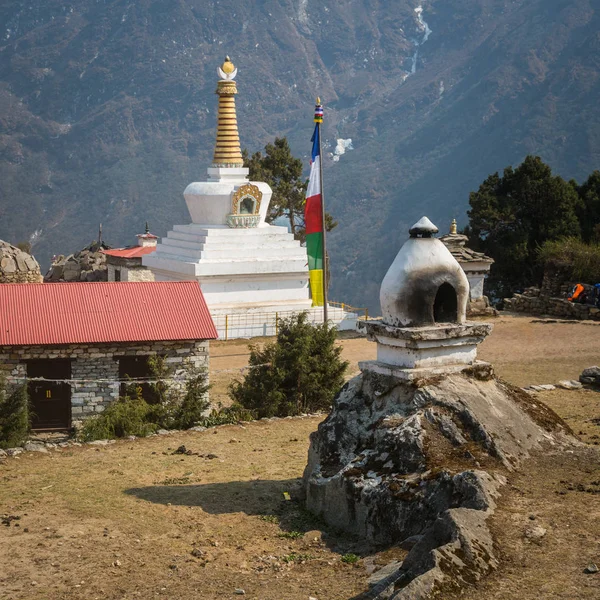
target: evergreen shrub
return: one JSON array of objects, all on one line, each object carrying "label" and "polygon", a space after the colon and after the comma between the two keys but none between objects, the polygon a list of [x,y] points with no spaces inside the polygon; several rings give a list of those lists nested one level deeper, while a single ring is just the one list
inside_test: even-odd
[{"label": "evergreen shrub", "polygon": [[336,344],[336,329],[327,324],[311,325],[305,312],[286,319],[280,319],[276,342],[267,344],[262,348],[256,345],[250,345],[250,369],[244,379],[232,382],[229,388],[230,397],[237,403],[249,410],[258,418],[275,416],[282,417],[329,409],[336,394],[344,383],[344,376],[348,363],[341,359],[342,348]]},{"label": "evergreen shrub", "polygon": [[0,448],[8,448],[20,446],[25,442],[30,431],[30,417],[29,402],[26,384],[13,386],[9,386],[6,381],[4,375],[0,373]]},{"label": "evergreen shrub", "polygon": [[133,383],[127,386],[127,394],[109,405],[104,412],[85,421],[80,432],[80,437],[85,441],[120,438],[132,435],[143,437],[160,429],[186,429],[196,425],[204,425],[204,415],[209,406],[207,393],[209,389],[206,369],[201,370],[187,381],[183,393],[170,388],[164,381],[167,374],[164,368],[164,361],[158,360],[151,365],[156,380],[150,391],[153,403],[147,402],[143,395],[143,389]]},{"label": "evergreen shrub", "polygon": [[594,284],[600,282],[600,243],[586,243],[576,237],[568,237],[557,240],[547,241],[538,249],[538,260],[544,264],[552,263],[567,267],[572,279],[583,283]]}]

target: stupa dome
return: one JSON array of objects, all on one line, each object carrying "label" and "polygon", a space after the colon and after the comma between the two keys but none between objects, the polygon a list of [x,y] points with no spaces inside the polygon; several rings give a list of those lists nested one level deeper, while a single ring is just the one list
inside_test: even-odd
[{"label": "stupa dome", "polygon": [[439,239],[432,237],[439,229],[426,217],[422,217],[409,231],[411,237],[402,247],[383,280],[380,291],[380,302],[384,324],[399,327],[410,327],[429,326],[438,323],[464,323],[466,319],[466,308],[469,295],[469,283],[464,271],[445,245]]},{"label": "stupa dome", "polygon": [[36,283],[42,281],[40,266],[33,256],[4,241],[0,240],[0,283]]}]

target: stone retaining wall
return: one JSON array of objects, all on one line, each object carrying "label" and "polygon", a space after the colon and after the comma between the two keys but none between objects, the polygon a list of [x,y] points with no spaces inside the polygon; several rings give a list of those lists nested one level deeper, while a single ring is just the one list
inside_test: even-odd
[{"label": "stone retaining wall", "polygon": [[0,367],[7,375],[19,378],[27,378],[27,360],[67,358],[71,360],[71,410],[73,426],[77,426],[81,420],[105,410],[106,406],[119,397],[119,367],[118,358],[122,356],[147,356],[160,355],[165,357],[168,370],[167,377],[175,379],[166,383],[173,389],[184,389],[186,377],[209,365],[209,341],[165,341],[161,342],[118,343],[89,345],[77,344],[58,346],[0,346]]},{"label": "stone retaining wall", "polygon": [[[588,320],[600,321],[600,309],[590,305],[580,304],[570,302],[565,298],[553,297],[543,294],[539,288],[527,288],[523,294],[514,294],[512,298],[508,298],[504,299],[504,308],[511,311],[527,313],[537,315],[549,315],[567,319]],[[568,285],[561,288],[567,289]]]}]

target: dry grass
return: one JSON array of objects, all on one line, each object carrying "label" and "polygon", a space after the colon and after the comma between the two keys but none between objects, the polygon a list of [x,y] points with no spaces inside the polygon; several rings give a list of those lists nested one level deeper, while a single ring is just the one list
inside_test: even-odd
[{"label": "dry grass", "polygon": [[[119,442],[105,447],[86,446],[43,455],[29,454],[0,462],[0,513],[21,517],[7,526],[0,526],[0,600],[69,600],[157,598],[198,599],[235,598],[235,588],[244,588],[247,598],[267,600],[345,599],[366,588],[366,564],[403,557],[397,549],[369,555],[354,566],[340,561],[344,553],[369,553],[352,540],[327,531],[299,508],[299,482],[306,460],[309,434],[318,426],[317,417],[224,427],[211,431]],[[594,447],[577,453],[532,459],[524,473],[513,473],[492,523],[502,559],[501,569],[474,589],[465,591],[465,598],[538,600],[542,598],[598,598],[599,576],[582,575],[583,568],[592,560],[600,564],[600,487],[599,457]],[[531,319],[503,317],[482,348],[481,357],[493,361],[499,374],[514,384],[545,383],[576,377],[584,367],[600,363],[600,327],[592,325],[531,323]],[[539,394],[586,441],[597,444],[600,426],[600,396],[596,391],[556,391]],[[247,362],[246,342],[212,344],[212,370],[244,366]],[[361,338],[340,341],[355,373],[358,360],[374,358],[375,346]],[[548,533],[538,547],[522,536],[532,513]],[[213,373],[214,394],[223,393],[231,373]],[[181,444],[205,456],[182,456],[171,452]],[[283,492],[290,492],[292,501],[283,500]],[[299,531],[286,538],[280,534]]]}]

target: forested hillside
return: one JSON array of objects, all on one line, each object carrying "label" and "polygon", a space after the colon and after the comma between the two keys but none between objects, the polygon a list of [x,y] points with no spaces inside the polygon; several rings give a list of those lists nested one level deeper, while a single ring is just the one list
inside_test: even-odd
[{"label": "forested hillside", "polygon": [[468,196],[490,173],[519,162],[528,154],[538,154],[562,176],[582,180],[600,164],[600,7],[590,0],[344,0],[328,3],[306,0],[203,1],[199,0],[10,0],[0,0],[0,238],[13,242],[32,240],[35,256],[45,266],[52,254],[73,252],[91,241],[102,221],[105,240],[114,245],[131,243],[147,219],[153,231],[163,236],[173,224],[189,220],[181,192],[190,181],[202,178],[210,160],[215,126],[216,67],[228,53],[238,67],[238,107],[242,144],[253,152],[278,135],[287,135],[296,154],[308,160],[314,99],[318,93],[325,104],[327,148],[325,187],[327,205],[339,224],[330,237],[333,273],[332,298],[376,309],[379,281],[414,221],[425,213],[444,231],[453,216],[465,225]]}]

